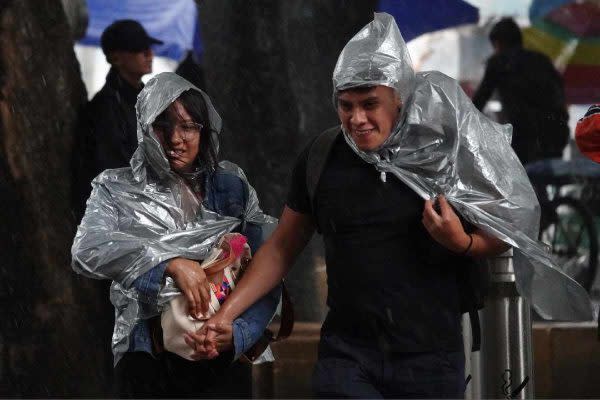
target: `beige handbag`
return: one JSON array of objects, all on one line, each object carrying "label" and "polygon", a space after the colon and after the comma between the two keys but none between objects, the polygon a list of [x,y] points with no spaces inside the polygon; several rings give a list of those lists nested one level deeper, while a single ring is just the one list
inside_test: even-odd
[{"label": "beige handbag", "polygon": [[189,360],[194,351],[184,340],[184,333],[200,329],[208,319],[216,313],[229,294],[235,287],[237,281],[241,275],[242,270],[251,258],[251,252],[244,235],[236,233],[231,233],[223,236],[215,247],[201,265],[205,272],[210,286],[210,302],[208,311],[201,319],[189,315],[187,299],[182,294],[172,299],[161,315],[161,323],[164,349]]}]

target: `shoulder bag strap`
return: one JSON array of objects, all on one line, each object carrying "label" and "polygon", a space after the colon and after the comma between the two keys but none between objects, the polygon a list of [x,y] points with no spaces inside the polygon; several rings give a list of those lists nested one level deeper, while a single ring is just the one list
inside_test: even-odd
[{"label": "shoulder bag strap", "polygon": [[293,329],[294,323],[294,314],[293,305],[284,282],[282,282],[282,295],[281,320],[279,329],[276,335],[267,328],[261,337],[244,355],[247,360],[251,362],[255,361],[265,350],[271,342],[279,341],[289,337]]}]

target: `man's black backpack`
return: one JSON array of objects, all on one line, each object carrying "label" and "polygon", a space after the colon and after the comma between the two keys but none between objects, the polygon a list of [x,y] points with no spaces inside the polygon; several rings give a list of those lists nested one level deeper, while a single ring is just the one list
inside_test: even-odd
[{"label": "man's black backpack", "polygon": [[[457,280],[459,288],[460,304],[461,313],[469,313],[472,337],[472,351],[476,351],[480,350],[481,344],[481,336],[480,323],[478,311],[484,307],[485,297],[487,294],[489,277],[487,269],[475,262],[469,262],[465,267],[457,272]],[[314,202],[316,189],[321,175],[323,171],[332,148],[341,131],[339,125],[321,133],[313,142],[310,146],[308,154],[306,172],[306,181],[311,210],[314,210]]]}]

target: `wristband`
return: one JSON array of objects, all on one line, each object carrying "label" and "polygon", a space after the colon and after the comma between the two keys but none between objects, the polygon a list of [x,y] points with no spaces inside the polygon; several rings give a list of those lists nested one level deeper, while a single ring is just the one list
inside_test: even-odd
[{"label": "wristband", "polygon": [[466,256],[471,248],[473,243],[473,237],[471,233],[468,233],[470,239],[469,243],[467,247],[464,251],[460,253],[460,256]]}]

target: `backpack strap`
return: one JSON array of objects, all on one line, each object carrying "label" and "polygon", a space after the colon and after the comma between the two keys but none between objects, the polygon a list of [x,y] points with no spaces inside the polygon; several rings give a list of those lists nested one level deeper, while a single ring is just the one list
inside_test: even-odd
[{"label": "backpack strap", "polygon": [[280,326],[278,331],[275,336],[271,331],[267,330],[270,341],[279,341],[285,339],[290,336],[292,332],[295,318],[294,313],[293,305],[286,286],[284,281],[282,284],[282,294],[281,321]]},{"label": "backpack strap", "polygon": [[306,182],[310,203],[311,210],[314,215],[314,201],[316,189],[330,152],[336,139],[341,131],[339,126],[331,128],[321,133],[311,145],[308,154],[306,169]]}]

